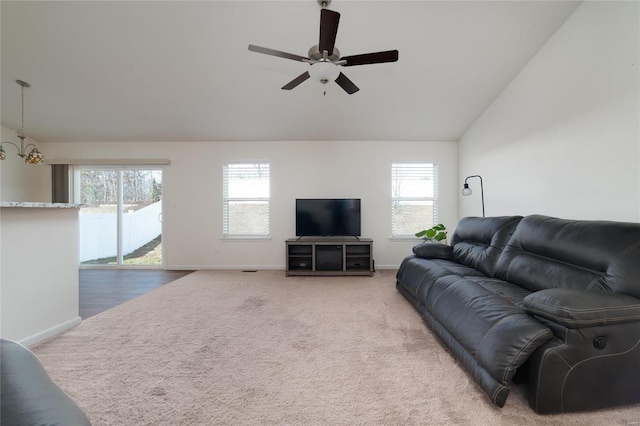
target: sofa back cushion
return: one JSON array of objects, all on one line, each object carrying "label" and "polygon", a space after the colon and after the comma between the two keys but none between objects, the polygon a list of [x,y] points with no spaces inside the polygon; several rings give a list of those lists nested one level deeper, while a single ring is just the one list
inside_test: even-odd
[{"label": "sofa back cushion", "polygon": [[496,276],[532,291],[558,287],[565,288],[610,291],[626,294],[640,298],[640,224],[608,221],[567,220],[533,214],[522,219],[504,250],[497,264]]},{"label": "sofa back cushion", "polygon": [[461,219],[457,225],[451,240],[452,248],[451,260],[478,270],[489,276],[494,276],[497,261],[520,220],[522,216],[484,217],[466,217]]}]

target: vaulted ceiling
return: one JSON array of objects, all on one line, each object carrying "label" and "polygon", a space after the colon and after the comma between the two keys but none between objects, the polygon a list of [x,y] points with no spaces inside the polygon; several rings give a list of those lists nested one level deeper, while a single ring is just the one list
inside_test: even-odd
[{"label": "vaulted ceiling", "polygon": [[575,10],[580,2],[556,1],[374,1],[334,0],[328,7],[342,14],[336,44],[343,56],[394,49],[399,49],[399,62],[341,68],[361,90],[350,96],[334,83],[329,83],[324,97],[322,84],[309,80],[289,92],[279,88],[309,68],[305,63],[250,52],[247,47],[253,44],[304,56],[318,41],[321,6],[314,0],[271,1],[1,1],[1,87],[2,125],[15,129],[20,127],[20,88],[14,80],[25,80],[33,86],[25,91],[25,134],[41,141],[172,141],[301,140],[457,140]]}]

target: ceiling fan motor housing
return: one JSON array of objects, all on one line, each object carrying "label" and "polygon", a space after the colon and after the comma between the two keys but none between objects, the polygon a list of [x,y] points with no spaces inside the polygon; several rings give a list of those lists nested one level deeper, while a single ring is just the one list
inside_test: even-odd
[{"label": "ceiling fan motor housing", "polygon": [[[323,52],[320,52],[319,45],[314,45],[309,49],[308,54],[309,58],[317,61],[323,59]],[[338,61],[340,58],[340,52],[335,46],[333,49],[333,53],[326,58],[332,62]]]}]

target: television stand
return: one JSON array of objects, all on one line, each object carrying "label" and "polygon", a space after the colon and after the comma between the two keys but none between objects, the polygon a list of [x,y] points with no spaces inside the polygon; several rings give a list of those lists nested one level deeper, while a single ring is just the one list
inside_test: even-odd
[{"label": "television stand", "polygon": [[367,238],[345,237],[299,237],[286,240],[286,276],[308,276],[319,275],[323,276],[342,275],[372,276],[374,272],[373,249],[373,241]]}]

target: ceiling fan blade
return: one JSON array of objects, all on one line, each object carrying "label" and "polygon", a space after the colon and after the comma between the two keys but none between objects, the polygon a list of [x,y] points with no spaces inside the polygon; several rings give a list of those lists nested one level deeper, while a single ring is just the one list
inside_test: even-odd
[{"label": "ceiling fan blade", "polygon": [[396,62],[398,59],[398,50],[392,50],[388,51],[379,52],[356,55],[348,56],[340,58],[341,61],[347,61],[342,66],[351,66],[371,64],[391,62]]},{"label": "ceiling fan blade", "polygon": [[309,58],[276,50],[268,48],[252,45],[250,44],[248,47],[249,50],[255,52],[273,56],[299,61],[305,62],[310,60]]},{"label": "ceiling fan blade", "polygon": [[328,56],[332,56],[337,34],[340,16],[340,13],[326,9],[322,9],[321,12],[320,31],[320,35],[318,48],[320,53],[322,53],[326,50],[328,52]]},{"label": "ceiling fan blade", "polygon": [[336,78],[335,82],[346,91],[350,95],[360,90],[359,89],[350,79],[349,79],[341,72],[337,78]]},{"label": "ceiling fan blade", "polygon": [[294,88],[306,80],[310,78],[310,74],[308,72],[304,72],[304,73],[297,77],[293,80],[281,88],[284,90],[290,90]]}]

